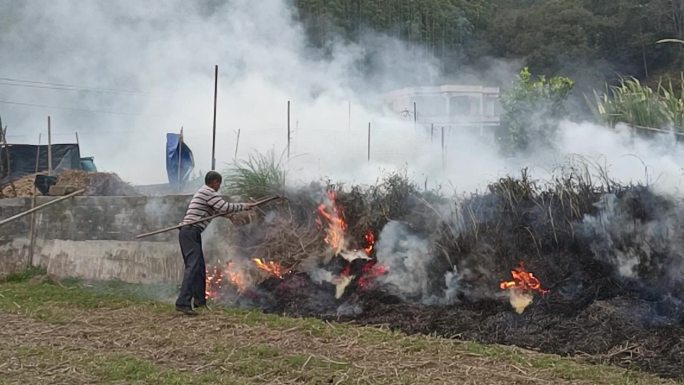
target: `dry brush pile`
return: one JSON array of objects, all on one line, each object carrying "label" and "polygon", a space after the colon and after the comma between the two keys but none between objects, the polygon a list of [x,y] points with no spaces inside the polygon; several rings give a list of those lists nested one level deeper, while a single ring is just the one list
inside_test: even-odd
[{"label": "dry brush pile", "polygon": [[[597,361],[637,367],[666,376],[684,378],[684,297],[682,271],[684,264],[683,209],[676,199],[655,193],[647,186],[618,184],[605,177],[593,178],[586,168],[573,168],[547,184],[532,180],[524,169],[520,177],[505,177],[488,186],[486,191],[452,199],[435,192],[420,191],[405,175],[392,174],[370,187],[314,184],[283,193],[289,200],[267,208],[248,224],[234,228],[233,241],[242,254],[281,264],[283,275],[263,275],[258,284],[221,299],[232,304],[259,307],[265,311],[374,324],[379,322],[412,333],[429,333],[488,342],[510,344],[566,355],[581,355]],[[511,270],[523,262],[541,286],[537,291],[511,280]],[[515,290],[501,289],[502,281],[510,281],[531,303],[523,302],[520,314],[512,308]],[[331,247],[336,217],[342,222],[343,247]]]}]

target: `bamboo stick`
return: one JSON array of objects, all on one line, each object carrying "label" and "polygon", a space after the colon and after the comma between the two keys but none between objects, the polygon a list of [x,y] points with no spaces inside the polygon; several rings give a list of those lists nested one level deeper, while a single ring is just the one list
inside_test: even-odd
[{"label": "bamboo stick", "polygon": [[[162,233],[170,231],[185,226],[205,222],[218,217],[224,217],[231,214],[222,213],[217,214],[202,218],[198,220],[180,224],[161,229],[146,233],[136,236],[136,239],[138,239]],[[266,198],[251,204],[255,207],[280,198],[282,198],[278,196],[274,196],[272,197]]]},{"label": "bamboo stick", "polygon": [[[35,213],[31,215],[31,221],[29,241],[29,254],[26,268],[31,268],[33,259],[35,244],[36,218]],[[36,163],[35,168],[33,190],[32,203],[31,207],[32,209],[36,207],[36,189],[35,177],[38,173],[40,156],[40,147],[41,137],[39,133],[38,145],[36,151]]]},{"label": "bamboo stick", "polygon": [[84,188],[79,190],[65,196],[56,199],[36,207],[13,216],[0,221],[0,226],[13,221],[20,218],[24,216],[40,210],[54,204],[75,196],[80,194],[86,191]]}]

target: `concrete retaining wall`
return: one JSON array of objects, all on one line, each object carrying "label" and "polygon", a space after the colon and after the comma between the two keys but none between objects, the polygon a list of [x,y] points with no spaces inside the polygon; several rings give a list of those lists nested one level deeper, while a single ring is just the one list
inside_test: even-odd
[{"label": "concrete retaining wall", "polygon": [[[186,195],[176,196],[138,197],[77,197],[55,204],[35,214],[34,248],[31,256],[30,249],[30,231],[32,216],[30,215],[0,227],[0,275],[23,270],[29,265],[46,267],[49,274],[59,277],[76,277],[99,280],[114,279],[137,283],[179,282],[182,274],[182,260],[177,239],[177,230],[136,241],[135,235],[176,224],[181,220],[190,197]],[[217,218],[203,234],[206,261],[222,259],[229,249],[228,241],[218,235],[227,231],[230,224],[225,220]],[[20,212],[30,209],[32,200],[28,198],[0,199],[0,218],[6,218]],[[37,206],[56,198],[38,196]]]}]

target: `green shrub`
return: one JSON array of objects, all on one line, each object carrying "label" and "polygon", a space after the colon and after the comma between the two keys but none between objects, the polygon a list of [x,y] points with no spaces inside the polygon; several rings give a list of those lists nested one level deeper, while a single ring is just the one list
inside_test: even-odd
[{"label": "green shrub", "polygon": [[269,195],[273,195],[282,194],[285,184],[286,173],[282,163],[282,156],[277,160],[272,150],[266,154],[258,153],[250,154],[246,160],[238,160],[224,172],[224,185],[223,192],[232,195],[237,195],[243,197],[260,198]]}]

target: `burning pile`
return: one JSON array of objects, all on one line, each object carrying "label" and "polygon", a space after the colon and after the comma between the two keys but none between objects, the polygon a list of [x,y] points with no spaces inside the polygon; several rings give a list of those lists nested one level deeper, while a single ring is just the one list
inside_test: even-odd
[{"label": "burning pile", "polygon": [[[345,233],[348,227],[342,215],[342,210],[337,206],[335,190],[328,190],[326,203],[320,204],[317,211],[320,216],[318,224],[323,227],[326,234],[324,240],[329,246],[333,255],[341,257],[345,262],[344,266],[336,277],[331,281],[336,287],[335,298],[340,299],[349,285],[356,279],[358,289],[366,289],[374,278],[386,273],[386,268],[377,265],[377,261],[372,259],[372,255],[375,243],[375,237],[372,231],[367,231],[363,237],[364,245],[359,249],[348,249],[348,240]],[[363,261],[356,267],[355,261]]]},{"label": "burning pile", "polygon": [[[491,185],[487,193],[474,195],[454,201],[432,193],[422,193],[394,176],[379,186],[347,192],[329,187],[322,200],[312,198],[311,189],[290,193],[289,206],[275,209],[270,219],[248,224],[248,228],[231,233],[233,243],[250,252],[250,257],[209,270],[207,287],[211,297],[219,299],[233,292],[230,303],[257,307],[266,311],[372,324],[381,323],[411,333],[429,333],[525,347],[565,355],[581,351],[595,356],[598,361],[643,368],[660,374],[684,378],[684,345],[671,342],[684,337],[684,279],[677,274],[684,262],[684,239],[671,230],[684,226],[684,207],[643,187],[614,185],[594,186],[581,175],[572,174],[547,188],[540,188],[524,174],[522,179],[504,178]],[[287,248],[263,248],[273,240],[288,240]],[[545,298],[532,307],[536,295]],[[249,297],[247,302],[233,299]]]},{"label": "burning pile", "polygon": [[220,263],[207,269],[206,278],[206,297],[215,300],[220,299],[227,294],[241,294],[248,290],[251,286],[264,280],[272,277],[282,279],[289,271],[285,269],[277,263],[273,261],[265,261],[259,258],[252,258],[253,265],[249,265],[244,268],[240,268],[236,263],[229,261],[220,268]]},{"label": "burning pile", "polygon": [[[361,247],[357,249],[348,248],[349,241],[346,235],[347,226],[342,211],[335,201],[336,194],[332,190],[327,192],[325,202],[320,204],[316,210],[317,218],[316,222],[323,232],[323,241],[328,247],[328,256],[323,258],[325,263],[334,266],[339,258],[344,264],[337,274],[332,273],[328,275],[327,281],[335,285],[335,298],[340,299],[349,285],[354,283],[356,288],[362,290],[369,288],[375,278],[386,273],[387,269],[379,264],[372,258],[375,242],[375,236],[371,231],[365,232]],[[275,261],[267,261],[260,258],[252,257],[251,263],[245,264],[241,267],[230,261],[223,266],[214,266],[207,269],[206,288],[207,298],[218,299],[223,297],[226,291],[235,294],[243,294],[254,286],[268,279],[276,279],[283,280],[290,270]]]}]

